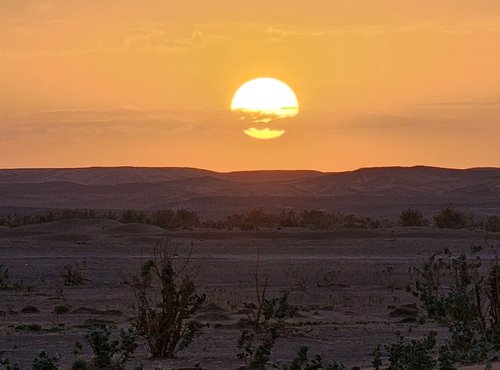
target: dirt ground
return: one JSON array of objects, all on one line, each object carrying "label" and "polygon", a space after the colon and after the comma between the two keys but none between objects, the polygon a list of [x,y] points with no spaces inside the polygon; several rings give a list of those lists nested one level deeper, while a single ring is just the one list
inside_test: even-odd
[{"label": "dirt ground", "polygon": [[[158,364],[174,368],[190,368],[199,363],[204,369],[236,369],[243,364],[236,357],[236,343],[241,330],[237,322],[246,315],[239,312],[244,302],[255,301],[254,276],[259,259],[260,278],[270,277],[269,298],[289,291],[291,303],[300,306],[299,317],[292,319],[298,330],[279,339],[273,349],[272,358],[278,360],[290,360],[302,345],[310,346],[310,354],[320,354],[328,360],[336,359],[350,366],[370,367],[370,353],[376,344],[395,341],[395,331],[406,331],[412,323],[402,323],[407,317],[390,315],[391,310],[405,304],[413,303],[416,299],[405,290],[412,279],[410,269],[440,248],[447,247],[456,252],[466,252],[476,245],[500,247],[500,235],[468,230],[442,230],[423,228],[396,228],[384,230],[352,230],[318,231],[292,230],[242,232],[201,230],[172,232],[168,234],[180,258],[186,255],[192,245],[192,261],[198,266],[197,286],[207,297],[207,305],[196,318],[207,325],[200,336],[174,360],[161,361],[148,358],[146,345],[142,339],[130,367],[141,362],[147,370]],[[16,290],[0,290],[0,347],[8,357],[24,366],[29,366],[35,354],[43,348],[50,354],[62,354],[61,363],[67,367],[73,360],[74,342],[85,342],[85,324],[90,319],[104,319],[126,328],[133,313],[131,288],[124,283],[151,254],[152,246],[167,234],[164,230],[151,226],[131,224],[125,225],[110,220],[72,220],[45,224],[24,226],[13,229],[0,228],[0,263],[9,269],[10,282],[19,285]],[[77,263],[88,280],[82,286],[64,286],[62,275],[63,265]],[[410,336],[416,336],[434,328],[444,337],[447,331],[428,323],[416,327]],[[54,314],[54,307],[64,303],[72,306],[67,314]],[[35,306],[38,312],[22,312],[27,305]],[[31,330],[29,324],[40,324],[39,330]]]}]

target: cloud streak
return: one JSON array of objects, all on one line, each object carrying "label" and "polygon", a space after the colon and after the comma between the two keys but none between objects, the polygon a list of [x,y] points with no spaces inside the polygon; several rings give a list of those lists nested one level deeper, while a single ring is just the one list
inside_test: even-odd
[{"label": "cloud streak", "polygon": [[156,108],[120,107],[105,109],[69,110],[52,110],[0,116],[0,136],[7,139],[12,138],[24,138],[28,136],[66,136],[70,137],[100,135],[108,133],[127,136],[144,135],[160,135],[164,136],[183,135],[188,135],[194,132],[203,132],[215,127],[215,122],[220,126],[224,127],[224,122],[231,122],[227,120],[228,114],[209,107],[189,109]]},{"label": "cloud streak", "polygon": [[432,32],[453,35],[463,35],[479,33],[483,33],[500,32],[500,20],[493,21],[477,20],[470,20],[462,22],[452,23],[446,23],[430,19],[405,24],[357,25],[342,26],[331,28],[316,29],[305,27],[300,28],[285,24],[269,26],[265,32],[275,37],[287,38],[292,37],[308,37],[315,38],[339,35],[357,35],[370,36],[399,34],[419,32]]}]

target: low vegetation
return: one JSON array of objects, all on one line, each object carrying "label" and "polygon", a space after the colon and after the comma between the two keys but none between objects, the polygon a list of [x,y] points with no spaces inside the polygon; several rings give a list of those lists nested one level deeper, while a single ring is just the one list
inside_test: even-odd
[{"label": "low vegetation", "polygon": [[[500,264],[495,248],[474,247],[468,254],[455,255],[448,248],[438,251],[422,262],[420,266],[412,270],[413,281],[407,289],[418,299],[418,307],[414,302],[417,318],[415,325],[431,320],[449,331],[447,336],[439,338],[434,330],[417,337],[413,336],[412,328],[405,334],[398,332],[393,343],[380,344],[371,350],[373,370],[426,369],[454,370],[463,365],[487,363],[500,359]],[[192,318],[205,301],[205,296],[199,295],[195,283],[197,268],[189,258],[179,259],[172,246],[167,240],[154,246],[152,257],[140,266],[140,272],[128,279],[134,299],[134,314],[131,321],[133,327],[115,332],[106,322],[89,324],[85,341],[94,356],[89,359],[82,356],[84,344],[75,343],[73,370],[88,369],[124,369],[138,347],[137,338],[143,337],[153,358],[172,358],[180,351],[188,347],[203,326]],[[299,309],[288,302],[288,292],[269,298],[269,279],[260,280],[258,262],[255,274],[255,301],[243,303],[248,319],[240,322],[241,330],[236,346],[238,359],[245,370],[260,370],[272,368],[281,370],[346,369],[344,365],[335,361],[326,362],[319,354],[310,358],[308,347],[302,346],[291,362],[276,361],[273,351],[280,339],[299,332],[291,319],[297,315]],[[60,355],[52,356],[41,350],[33,360],[32,370],[59,370]],[[64,326],[47,329],[32,323],[13,326],[14,331],[50,331],[63,330]],[[378,275],[384,286],[393,287],[393,269],[386,266]],[[0,369],[19,370],[19,366],[0,353]],[[56,313],[69,312],[70,305],[59,305],[54,307]],[[413,209],[406,214],[411,221],[421,218]],[[328,274],[323,279],[328,287],[334,274]],[[38,312],[34,306],[25,306],[25,312]],[[67,274],[75,282],[73,266]],[[8,277],[6,269],[2,269],[6,282]],[[454,214],[447,211],[442,214]]]},{"label": "low vegetation", "polygon": [[414,226],[419,227],[424,226],[428,226],[429,222],[423,215],[419,210],[412,208],[408,208],[401,213],[399,217],[399,221],[402,226],[409,226],[407,227]]},{"label": "low vegetation", "polygon": [[470,227],[474,226],[473,221],[473,216],[457,210],[451,207],[447,207],[433,217],[435,225],[440,228],[455,229],[461,229],[466,227]]},{"label": "low vegetation", "polygon": [[64,285],[71,286],[76,286],[84,284],[86,280],[83,275],[82,268],[76,264],[65,264],[62,269],[61,275],[63,279]]},{"label": "low vegetation", "polygon": [[[105,326],[95,327],[89,331],[85,338],[88,344],[91,348],[94,356],[90,362],[99,369],[112,367],[122,369],[129,360],[137,347],[136,341],[137,337],[133,329],[121,329],[119,336],[113,340],[110,326],[104,325]],[[76,358],[72,367],[73,370],[83,369],[87,368],[85,360],[79,357],[84,346],[78,341],[75,345],[75,349],[74,353]]]},{"label": "low vegetation", "polygon": [[84,209],[76,209],[59,211],[55,210],[45,213],[37,213],[29,215],[12,215],[0,216],[0,226],[15,227],[30,224],[35,224],[62,220],[81,219],[105,219],[116,220],[123,223],[137,223],[157,226],[169,230],[174,230],[200,228],[206,228],[232,230],[236,229],[243,230],[278,229],[289,227],[299,227],[314,230],[323,230],[336,229],[340,227],[345,228],[376,229],[393,227],[397,225],[423,227],[434,225],[439,228],[457,229],[464,228],[474,228],[483,229],[490,232],[500,232],[500,217],[496,215],[490,215],[481,220],[475,221],[473,215],[458,210],[448,205],[432,217],[433,224],[418,209],[409,208],[402,211],[397,221],[372,217],[340,213],[330,213],[320,209],[300,210],[284,210],[278,214],[268,213],[261,209],[254,209],[247,212],[232,214],[219,220],[203,219],[195,212],[184,209],[171,209],[148,212],[137,210],[113,211],[104,211]]},{"label": "low vegetation", "polygon": [[9,271],[5,266],[0,264],[0,289],[7,289],[9,286]]},{"label": "low vegetation", "polygon": [[[420,268],[415,269],[416,277],[413,293],[419,300],[428,320],[434,320],[449,330],[449,337],[438,344],[436,332],[432,331],[426,334],[423,338],[408,340],[401,333],[397,333],[397,342],[383,346],[379,345],[372,352],[373,364],[374,369],[433,369],[448,370],[457,369],[459,365],[466,365],[489,362],[500,359],[500,266],[498,258],[494,250],[489,251],[491,255],[484,257],[483,248],[474,247],[470,255],[463,254],[456,256],[448,248],[438,252],[429,257]],[[388,358],[388,366],[383,368],[383,358]]]},{"label": "low vegetation", "polygon": [[196,269],[190,262],[189,257],[184,261],[179,269],[174,268],[174,251],[167,241],[157,244],[154,249],[153,258],[142,265],[141,272],[131,278],[130,284],[133,290],[135,299],[136,314],[133,322],[138,334],[146,339],[152,356],[162,358],[173,358],[177,352],[187,347],[201,328],[200,323],[190,319],[204,302],[205,297],[197,294],[194,280]]}]

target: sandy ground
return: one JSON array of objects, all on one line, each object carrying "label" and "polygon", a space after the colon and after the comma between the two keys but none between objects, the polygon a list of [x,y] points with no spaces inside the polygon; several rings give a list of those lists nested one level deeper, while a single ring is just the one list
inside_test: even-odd
[{"label": "sandy ground", "polygon": [[[370,367],[369,353],[376,344],[394,341],[396,330],[405,331],[410,324],[400,322],[405,317],[392,317],[388,314],[392,308],[415,302],[415,298],[404,289],[412,279],[409,270],[439,248],[447,247],[456,252],[465,252],[475,245],[500,247],[500,235],[466,230],[454,231],[427,229],[398,228],[385,230],[344,230],[321,232],[294,230],[244,232],[199,230],[169,233],[172,244],[176,245],[180,258],[188,253],[189,245],[193,245],[192,260],[200,266],[197,281],[200,291],[206,293],[208,306],[197,318],[208,325],[188,349],[179,353],[178,358],[166,361],[148,359],[145,343],[141,342],[132,364],[141,363],[148,369],[158,363],[175,368],[187,368],[199,363],[206,369],[235,369],[243,364],[236,358],[236,344],[241,328],[236,324],[245,315],[238,313],[244,301],[255,301],[254,275],[259,258],[260,276],[270,280],[269,298],[289,291],[291,303],[301,306],[300,317],[294,319],[293,323],[308,322],[295,332],[279,339],[271,356],[276,360],[290,360],[302,344],[309,346],[311,354],[319,353],[330,360],[335,358],[349,366]],[[0,264],[8,267],[11,282],[23,285],[19,290],[0,290],[0,348],[12,359],[27,367],[38,350],[62,354],[61,364],[70,366],[75,341],[84,342],[85,328],[80,327],[89,319],[106,319],[120,327],[126,327],[132,314],[132,291],[124,282],[149,257],[154,243],[165,236],[165,230],[143,225],[122,225],[115,221],[77,220],[0,230]],[[82,286],[64,286],[61,274],[64,264],[78,263],[88,281]],[[434,328],[444,337],[447,331],[429,323],[416,327],[411,335],[415,336]],[[53,308],[62,302],[71,305],[70,313],[56,315]],[[42,331],[25,330],[22,325],[31,323],[41,325]],[[20,312],[27,305],[34,305],[40,312],[30,313]]]}]

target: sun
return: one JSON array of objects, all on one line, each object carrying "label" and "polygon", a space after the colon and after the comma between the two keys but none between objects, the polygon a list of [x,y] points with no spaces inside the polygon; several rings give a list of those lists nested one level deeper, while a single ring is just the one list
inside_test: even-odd
[{"label": "sun", "polygon": [[[269,124],[276,120],[298,116],[299,110],[299,104],[295,93],[288,85],[281,81],[273,78],[258,78],[247,82],[240,87],[236,92],[231,103],[231,110],[239,113],[241,120],[249,121],[255,124]],[[272,129],[268,127],[259,128],[251,127],[244,130],[244,133],[251,137],[258,139],[273,139],[282,136],[286,131],[282,129]]]}]

